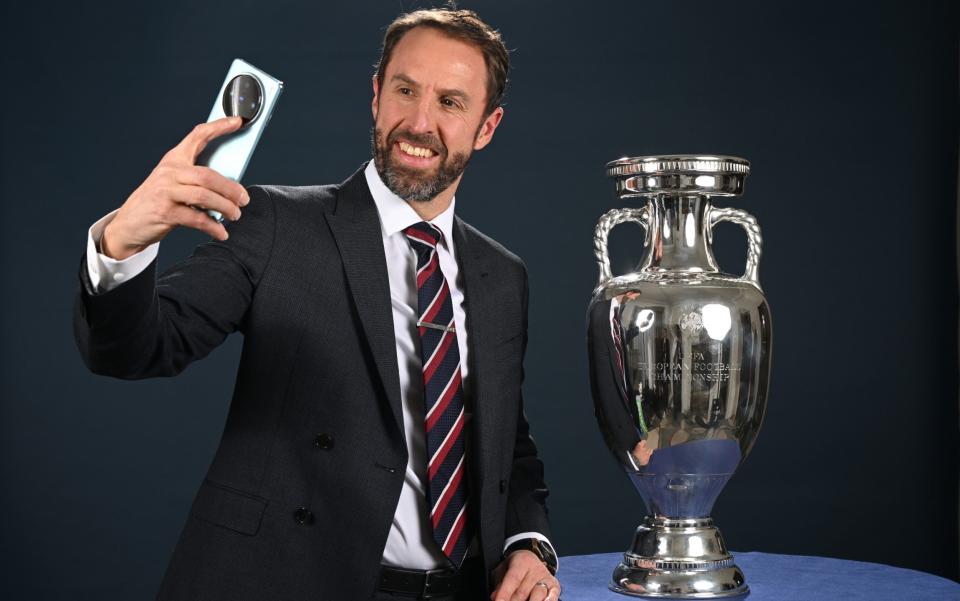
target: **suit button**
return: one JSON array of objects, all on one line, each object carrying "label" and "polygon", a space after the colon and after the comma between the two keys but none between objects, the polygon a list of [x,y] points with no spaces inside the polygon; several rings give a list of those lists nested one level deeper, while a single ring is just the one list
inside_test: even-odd
[{"label": "suit button", "polygon": [[298,507],[294,512],[294,518],[296,522],[301,525],[312,525],[314,521],[314,517],[311,511],[303,507]]},{"label": "suit button", "polygon": [[333,448],[334,444],[334,438],[328,434],[324,433],[316,436],[314,440],[314,445],[319,448],[324,450],[328,450]]}]

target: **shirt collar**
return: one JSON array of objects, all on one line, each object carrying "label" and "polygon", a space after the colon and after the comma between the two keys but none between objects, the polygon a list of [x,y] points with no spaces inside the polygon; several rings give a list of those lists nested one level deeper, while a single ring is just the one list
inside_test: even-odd
[{"label": "shirt collar", "polygon": [[[365,168],[364,174],[378,211],[383,235],[385,237],[404,230],[408,227],[423,220],[410,205],[387,188],[380,177],[372,159]],[[455,200],[455,196],[447,209],[429,222],[440,229],[449,249],[452,241]]]}]

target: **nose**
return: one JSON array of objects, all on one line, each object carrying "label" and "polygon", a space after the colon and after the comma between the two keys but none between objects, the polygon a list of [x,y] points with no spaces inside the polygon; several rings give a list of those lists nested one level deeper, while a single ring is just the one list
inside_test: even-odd
[{"label": "nose", "polygon": [[434,125],[433,105],[430,99],[425,96],[419,99],[412,107],[413,112],[410,116],[410,120],[409,129],[414,133],[433,133]]}]

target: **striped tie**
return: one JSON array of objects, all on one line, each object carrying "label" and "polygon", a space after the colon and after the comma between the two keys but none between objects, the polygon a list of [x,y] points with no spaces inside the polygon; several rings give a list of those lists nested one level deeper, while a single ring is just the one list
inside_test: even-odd
[{"label": "striped tie", "polygon": [[464,476],[465,466],[464,433],[464,410],[460,363],[452,302],[448,285],[439,267],[436,246],[442,238],[441,230],[426,222],[421,222],[406,228],[405,233],[417,256],[418,320],[425,399],[425,428],[429,484],[427,488],[434,539],[455,567],[459,567],[465,554],[467,545],[467,480]]}]

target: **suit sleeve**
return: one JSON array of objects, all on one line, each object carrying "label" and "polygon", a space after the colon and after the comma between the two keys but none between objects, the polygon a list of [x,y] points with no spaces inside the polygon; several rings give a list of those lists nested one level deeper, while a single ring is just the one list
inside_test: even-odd
[{"label": "suit sleeve", "polygon": [[200,244],[189,258],[171,267],[158,278],[156,258],[143,271],[109,291],[99,292],[92,286],[87,267],[86,252],[80,263],[80,284],[74,305],[73,320],[75,339],[85,364],[94,373],[127,379],[177,375],[193,361],[205,357],[233,331],[242,330],[254,293],[270,259],[275,235],[275,205],[270,193],[261,187],[249,187],[250,202],[244,209],[242,219],[227,224],[229,237],[225,242],[213,241]]},{"label": "suit sleeve", "polygon": [[[549,493],[544,478],[544,466],[538,456],[535,442],[531,436],[523,405],[521,392],[514,450],[513,463],[510,477],[505,530],[505,539],[520,533],[529,532],[538,533],[549,539],[551,535],[547,515],[546,499]],[[521,362],[525,354],[527,342],[528,308],[529,290],[527,272],[524,266],[522,274],[523,281],[522,314],[522,341]]]}]

